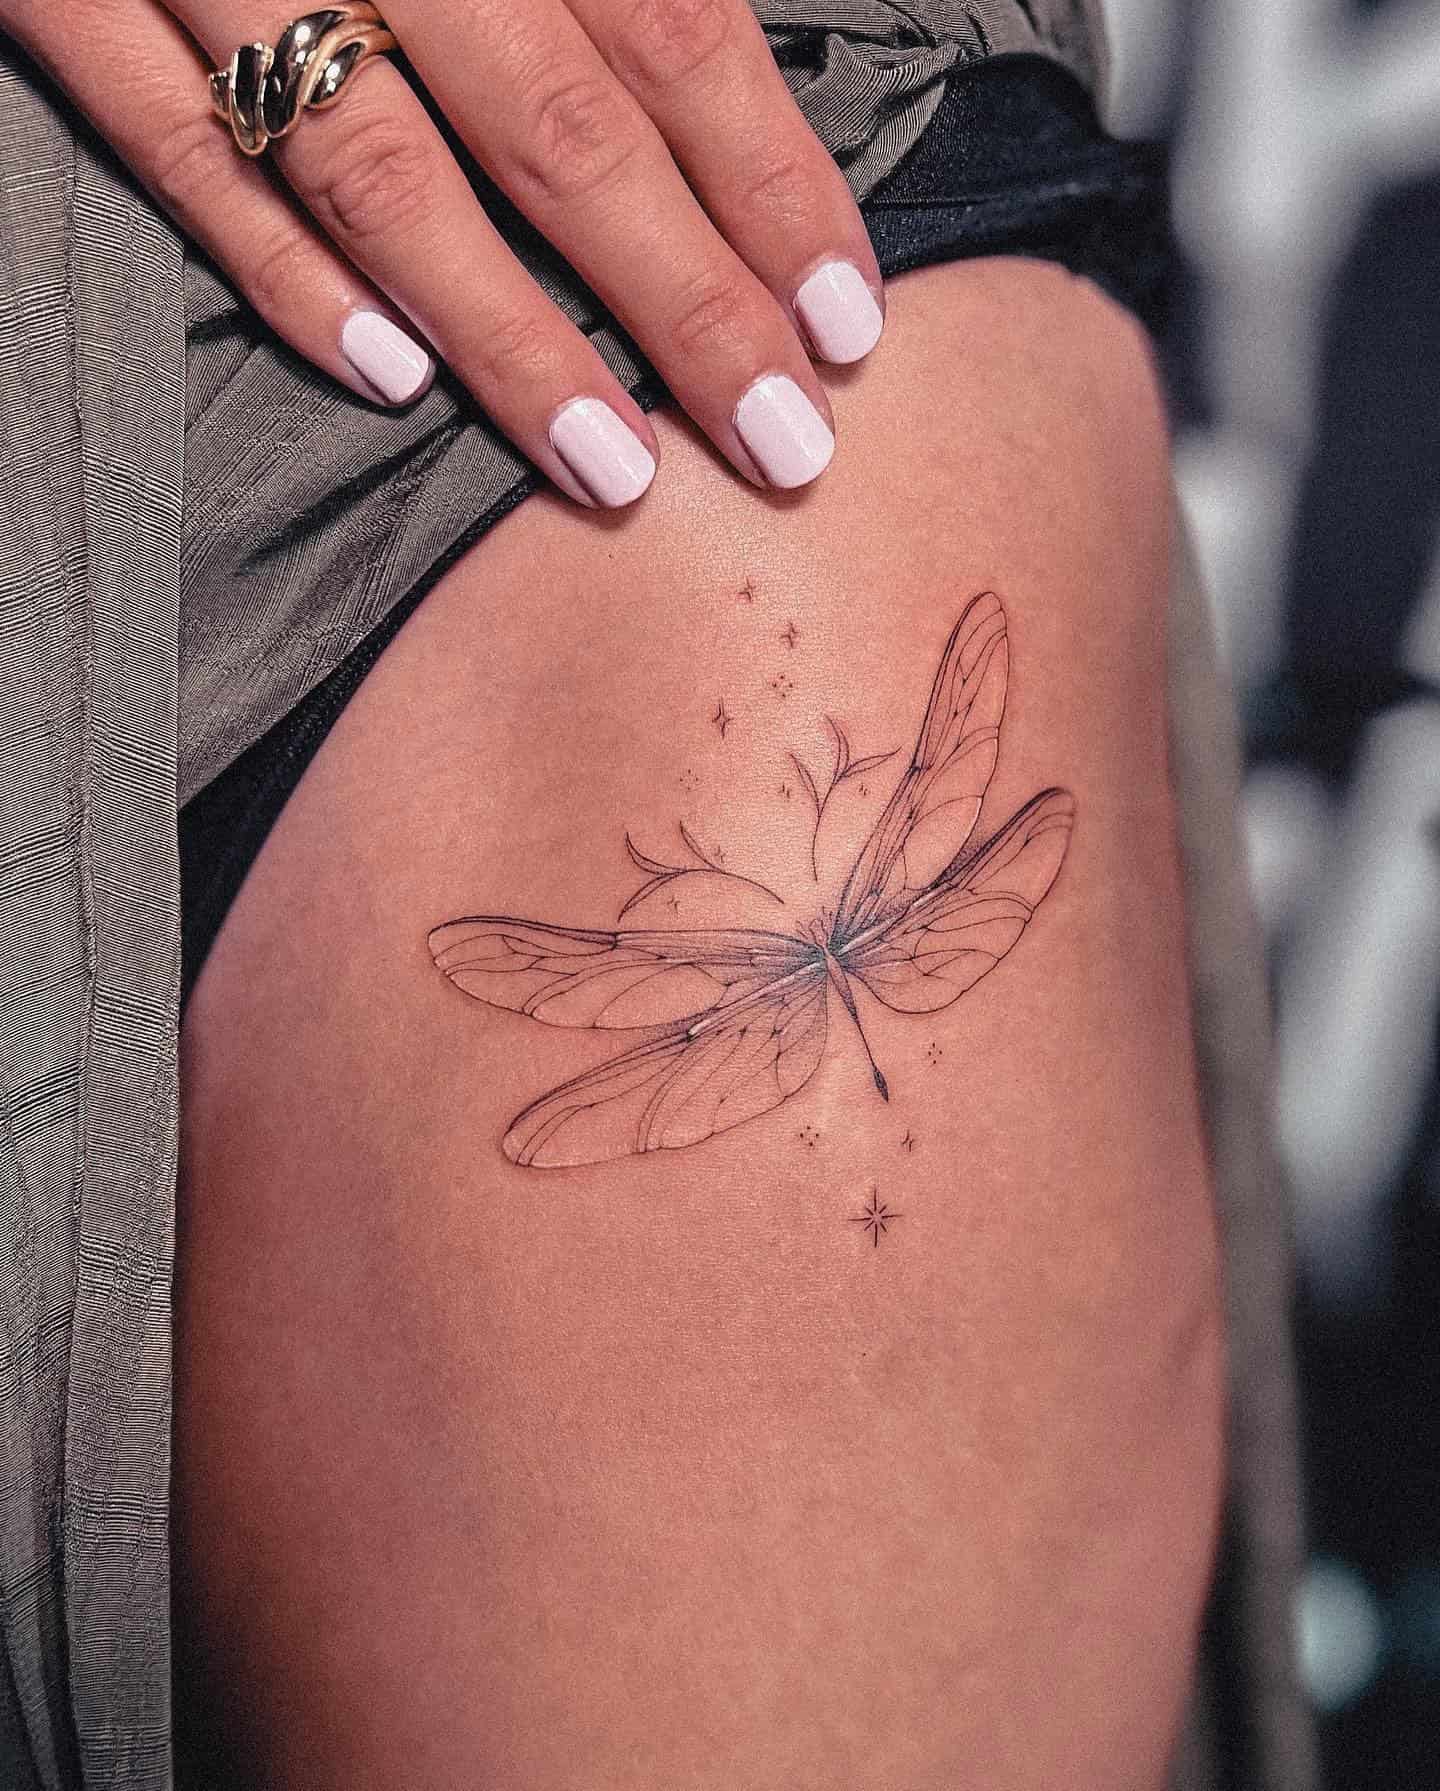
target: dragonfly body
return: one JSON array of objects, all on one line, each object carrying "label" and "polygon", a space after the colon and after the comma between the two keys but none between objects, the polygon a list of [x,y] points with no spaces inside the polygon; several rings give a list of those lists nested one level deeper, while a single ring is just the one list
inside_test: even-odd
[{"label": "dragonfly body", "polygon": [[835,953],[827,947],[823,951],[823,959],[829,979],[856,1028],[867,1057],[875,1085],[882,1098],[888,1103],[890,1097],[888,1083],[875,1061],[862,1025],[850,980]]}]

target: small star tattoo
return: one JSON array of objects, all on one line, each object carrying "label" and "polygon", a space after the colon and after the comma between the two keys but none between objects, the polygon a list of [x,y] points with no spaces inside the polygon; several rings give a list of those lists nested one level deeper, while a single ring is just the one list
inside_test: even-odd
[{"label": "small star tattoo", "polygon": [[726,709],[722,698],[717,704],[717,708],[711,719],[712,724],[716,726],[723,742],[727,730],[733,719]]},{"label": "small star tattoo", "polygon": [[753,604],[756,595],[752,580],[748,578],[737,594],[737,600],[747,604]]},{"label": "small star tattoo", "polygon": [[860,1215],[851,1215],[851,1222],[861,1223],[872,1236],[873,1244],[877,1249],[881,1235],[887,1231],[889,1224],[903,1214],[881,1202],[877,1188],[872,1188],[869,1205]]},{"label": "small star tattoo", "polygon": [[916,1140],[908,1130],[901,1142],[901,1147],[908,1152],[913,1152]]},{"label": "small star tattoo", "polygon": [[799,632],[792,621],[788,622],[786,628],[780,633],[779,637],[792,652],[800,637]]}]

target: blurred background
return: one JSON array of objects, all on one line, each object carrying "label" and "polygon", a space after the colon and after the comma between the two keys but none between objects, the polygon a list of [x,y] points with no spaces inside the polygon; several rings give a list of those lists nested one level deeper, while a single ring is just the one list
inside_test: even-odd
[{"label": "blurred background", "polygon": [[1169,345],[1182,496],[1195,529],[1246,731],[1245,821],[1255,893],[1267,934],[1278,1028],[1280,1137],[1294,1195],[1300,1270],[1297,1311],[1311,1559],[1297,1611],[1301,1660],[1335,1791],[1440,1789],[1440,727],[1440,0],[1104,0],[1115,54],[1109,124],[1119,135],[1164,137],[1174,146],[1177,220],[1186,266]]}]

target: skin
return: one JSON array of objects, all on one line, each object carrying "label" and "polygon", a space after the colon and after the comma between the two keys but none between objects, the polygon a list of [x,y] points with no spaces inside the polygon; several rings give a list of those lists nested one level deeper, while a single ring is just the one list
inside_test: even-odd
[{"label": "skin", "polygon": [[[804,280],[825,263],[848,260],[883,306],[880,273],[862,220],[838,167],[799,113],[746,0],[465,0],[389,0],[383,14],[426,90],[479,163],[624,324],[689,415],[744,477],[765,483],[733,420],[738,400],[762,376],[785,375],[832,421],[793,301]],[[293,133],[274,139],[265,162],[247,161],[209,105],[205,77],[240,45],[277,42],[294,12],[260,0],[0,0],[0,27],[46,67],[145,186],[277,333],[320,368],[376,403],[386,398],[342,353],[343,326],[357,312],[379,312],[444,361],[486,412],[569,498],[593,502],[557,453],[547,431],[562,407],[579,398],[602,400],[657,458],[659,438],[588,340],[538,288],[490,222],[422,100],[384,55],[367,60],[332,108],[303,113]]]},{"label": "skin", "polygon": [[[534,499],[493,532],[427,598],[342,715],[266,844],[203,972],[183,1029],[183,1177],[178,1223],[174,1536],[177,1681],[183,1725],[199,1740],[179,1782],[254,1786],[572,1791],[953,1791],[956,1786],[1156,1791],[1180,1722],[1212,1560],[1221,1484],[1223,1351],[1215,1232],[1191,1053],[1162,688],[1170,513],[1161,405],[1138,329],[1095,291],[1048,266],[991,260],[896,281],[886,342],[863,370],[830,381],[853,451],[800,499],[757,498],[671,414],[657,418],[671,477],[621,521]],[[966,598],[989,587],[1005,595],[1013,673],[986,826],[1053,781],[1073,791],[1079,814],[1062,872],[1015,950],[952,1008],[899,1016],[855,996],[892,1099],[884,1103],[837,998],[825,1060],[808,1086],[773,1112],[692,1148],[555,1171],[508,1164],[498,1140],[528,1100],[615,1051],[617,1035],[555,1029],[465,998],[430,963],[427,929],[466,912],[607,927],[640,879],[621,846],[627,828],[653,852],[685,814],[705,844],[784,859],[794,827],[778,789],[795,748],[823,763],[823,714],[842,719],[858,754],[912,745],[940,646]],[[859,1222],[873,1190],[899,1214],[879,1238]]]}]

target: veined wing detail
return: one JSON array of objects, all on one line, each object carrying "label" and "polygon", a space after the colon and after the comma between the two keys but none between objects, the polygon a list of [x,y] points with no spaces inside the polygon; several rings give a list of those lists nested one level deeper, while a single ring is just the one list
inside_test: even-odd
[{"label": "veined wing detail", "polygon": [[556,1026],[626,1029],[669,1025],[703,1015],[749,985],[758,988],[816,961],[816,948],[797,938],[760,929],[670,930],[600,930],[561,927],[504,916],[472,916],[435,927],[428,940],[435,963],[453,984],[477,999]]},{"label": "veined wing detail", "polygon": [[[859,1035],[881,1096],[890,1094],[870,1048],[854,984],[896,1013],[932,1013],[953,1003],[1013,948],[1055,879],[1068,846],[1076,806],[1067,791],[1043,790],[989,837],[970,844],[997,758],[1008,673],[1007,623],[998,597],[987,591],[968,603],[946,642],[911,761],[858,854],[833,916],[814,915],[805,935],[751,927],[612,930],[562,927],[505,915],[474,915],[440,925],[428,937],[435,964],[452,983],[477,1000],[556,1026],[646,1030],[650,1036],[539,1097],[518,1115],[503,1137],[503,1152],[516,1164],[538,1167],[574,1166],[696,1144],[774,1109],[809,1082],[824,1056],[831,984]],[[626,837],[630,856],[653,877],[638,899],[691,870],[639,854]],[[891,755],[851,762],[848,738],[835,723],[838,781]],[[817,806],[817,831],[825,805],[799,760],[795,762]],[[692,846],[711,874],[727,874]]]},{"label": "veined wing detail", "polygon": [[1065,790],[1049,789],[1032,798],[995,833],[898,914],[859,933],[836,953],[845,970],[888,1008],[905,1013],[934,1012],[957,1000],[1011,950],[1054,881],[1067,848],[1075,812],[1074,800]]},{"label": "veined wing detail", "polygon": [[984,592],[968,602],[945,645],[912,759],[861,851],[841,894],[836,931],[852,935],[890,912],[912,892],[925,888],[956,860],[974,828],[996,761],[1008,679],[1008,647],[1004,609],[994,592]]},{"label": "veined wing detail", "polygon": [[506,1156],[521,1166],[556,1167],[592,1164],[621,1156],[693,1145],[777,1107],[808,1082],[822,1059],[827,1031],[827,974],[818,958],[777,982],[737,998],[688,1026],[676,1027],[565,1083],[538,1099],[516,1117],[501,1143]]}]

